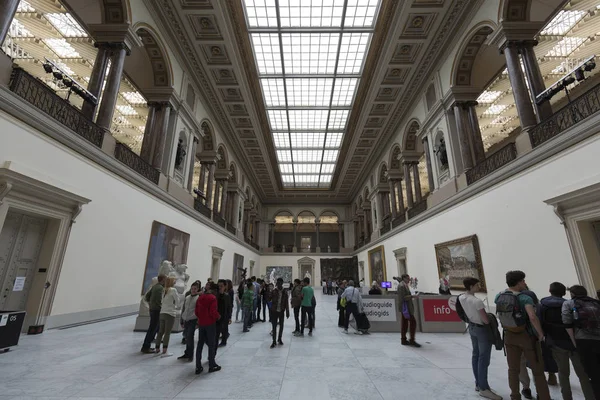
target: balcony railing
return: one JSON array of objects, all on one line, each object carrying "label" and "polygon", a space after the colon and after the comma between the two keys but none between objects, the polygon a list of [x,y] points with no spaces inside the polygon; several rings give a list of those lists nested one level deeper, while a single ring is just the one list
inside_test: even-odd
[{"label": "balcony railing", "polygon": [[392,229],[394,229],[402,224],[406,221],[406,216],[404,211],[403,210],[392,222]]},{"label": "balcony railing", "polygon": [[534,148],[558,135],[562,132],[599,111],[600,111],[600,83],[570,103],[553,114],[553,116],[539,124],[530,131],[530,138],[532,147]]},{"label": "balcony railing", "polygon": [[428,200],[424,199],[420,202],[415,204],[412,208],[408,209],[408,218],[411,219],[415,217],[423,212],[427,210],[427,201]]},{"label": "balcony railing", "polygon": [[217,212],[213,212],[213,221],[219,225],[224,228],[226,227],[226,223],[225,219],[220,216]]},{"label": "balcony railing", "polygon": [[154,183],[157,184],[159,183],[160,172],[142,159],[141,157],[136,154],[127,146],[117,141],[114,153],[115,158],[142,176]]},{"label": "balcony railing", "polygon": [[10,87],[11,91],[45,113],[49,116],[73,131],[91,143],[98,147],[102,147],[104,135],[103,130],[91,121],[86,118],[79,110],[57,94],[49,87],[45,83],[29,74],[20,68],[14,68],[12,72]]},{"label": "balcony railing", "polygon": [[485,160],[466,172],[467,184],[470,185],[497,170],[517,158],[517,153],[515,143],[509,143],[509,144],[500,149]]},{"label": "balcony railing", "polygon": [[380,235],[383,235],[387,233],[391,230],[391,226],[389,222],[387,223],[385,223],[380,230]]},{"label": "balcony railing", "polygon": [[255,248],[256,250],[260,251],[260,247],[259,245],[255,243],[251,243],[251,246]]},{"label": "balcony railing", "polygon": [[202,201],[202,200],[197,197],[196,196],[194,203],[194,208],[203,215],[210,219],[211,217],[211,211]]},{"label": "balcony railing", "polygon": [[231,234],[236,235],[236,228],[232,225],[229,223],[228,222],[226,228]]}]

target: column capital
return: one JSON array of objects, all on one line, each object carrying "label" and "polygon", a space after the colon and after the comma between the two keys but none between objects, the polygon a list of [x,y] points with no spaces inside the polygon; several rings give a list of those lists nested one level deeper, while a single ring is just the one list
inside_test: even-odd
[{"label": "column capital", "polygon": [[102,43],[121,44],[126,51],[129,56],[131,50],[137,47],[143,47],[143,43],[135,31],[134,31],[129,23],[106,24],[88,24],[87,26],[95,42]]},{"label": "column capital", "polygon": [[514,46],[518,49],[522,47],[524,43],[534,41],[539,32],[543,28],[544,22],[542,21],[502,21],[494,32],[490,35],[490,44],[497,46],[501,53],[508,47]]}]

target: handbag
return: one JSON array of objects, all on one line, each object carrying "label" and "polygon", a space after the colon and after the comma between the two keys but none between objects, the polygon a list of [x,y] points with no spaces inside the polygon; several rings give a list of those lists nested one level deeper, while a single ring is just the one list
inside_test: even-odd
[{"label": "handbag", "polygon": [[340,307],[345,308],[347,304],[347,298],[345,297],[341,297],[340,302]]},{"label": "handbag", "polygon": [[409,309],[408,304],[405,300],[403,303],[402,310],[402,314],[405,319],[410,319],[411,317]]}]

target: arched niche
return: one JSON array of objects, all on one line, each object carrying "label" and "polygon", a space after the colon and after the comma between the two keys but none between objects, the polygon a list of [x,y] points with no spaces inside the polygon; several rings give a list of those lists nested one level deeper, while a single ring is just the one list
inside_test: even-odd
[{"label": "arched niche", "polygon": [[218,156],[217,165],[217,169],[220,170],[227,170],[228,168],[227,166],[229,165],[227,156],[227,152],[224,146],[223,145],[219,145],[217,152]]},{"label": "arched niche", "polygon": [[182,129],[179,133],[178,138],[175,157],[175,169],[181,173],[183,173],[185,166],[189,164],[187,161],[188,160],[187,156],[188,150],[189,137],[186,129]]},{"label": "arched niche", "polygon": [[379,169],[379,176],[378,183],[382,184],[383,183],[388,183],[388,179],[387,174],[388,170],[386,164],[384,163],[383,162]]},{"label": "arched niche", "polygon": [[486,21],[479,24],[472,28],[465,38],[461,45],[456,57],[453,68],[452,82],[452,86],[471,87],[482,90],[485,85],[490,82],[493,78],[506,64],[506,60],[498,51],[496,47],[486,43],[488,37],[492,34],[496,27],[492,22]]},{"label": "arched niche", "polygon": [[389,162],[390,170],[400,170],[401,168],[399,157],[401,153],[401,149],[399,144],[395,143],[392,147],[391,151],[390,152],[390,157]]},{"label": "arched niche", "polygon": [[422,152],[423,150],[422,143],[418,139],[417,135],[420,128],[420,124],[415,118],[408,123],[403,139],[402,152]]},{"label": "arched niche", "polygon": [[201,123],[201,127],[203,135],[202,140],[202,149],[205,151],[215,151],[214,140],[214,131],[211,123],[207,120],[203,120]]},{"label": "arched niche", "polygon": [[232,162],[230,165],[229,169],[230,171],[230,177],[229,181],[232,183],[237,183],[238,181],[237,174],[237,170],[234,163]]},{"label": "arched niche", "polygon": [[156,31],[150,26],[146,24],[140,23],[135,25],[134,30],[143,43],[143,47],[135,48],[131,50],[131,55],[125,58],[124,70],[135,85],[141,89],[142,93],[148,98],[150,94],[157,89],[165,88],[163,89],[171,88],[173,84],[172,79],[173,74],[171,64],[167,54],[166,48]]}]

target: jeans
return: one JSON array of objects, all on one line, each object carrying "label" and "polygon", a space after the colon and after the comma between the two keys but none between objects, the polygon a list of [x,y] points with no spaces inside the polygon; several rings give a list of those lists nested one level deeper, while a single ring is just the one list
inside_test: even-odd
[{"label": "jeans", "polygon": [[[284,324],[284,311],[279,312],[275,311],[271,311],[270,316],[272,327],[272,336],[273,344],[277,343],[276,342],[276,336],[280,342],[281,341],[283,332]],[[277,326],[279,326],[279,332],[278,336],[276,335],[277,331]]]},{"label": "jeans", "polygon": [[488,369],[491,357],[492,343],[488,326],[480,326],[473,324],[469,324],[469,329],[472,345],[472,367],[476,385],[482,391],[491,389],[488,383]]},{"label": "jeans", "polygon": [[202,353],[205,342],[208,348],[209,369],[217,366],[215,361],[216,351],[216,324],[206,326],[199,326],[198,330],[199,334],[198,346],[196,350],[196,368],[200,368],[202,361]]},{"label": "jeans", "polygon": [[357,320],[358,312],[358,307],[356,303],[347,302],[345,310],[345,314],[344,329],[348,330],[350,317],[351,313],[354,317],[355,322]]},{"label": "jeans", "polygon": [[262,320],[261,319],[260,314],[261,316],[261,312],[262,298],[259,296],[256,301],[256,316],[255,320],[258,321]]},{"label": "jeans", "polygon": [[266,316],[267,302],[265,298],[263,298],[262,301],[262,309],[263,319],[261,320],[265,321],[266,320]]},{"label": "jeans", "polygon": [[300,331],[303,335],[304,331],[304,327],[306,320],[307,316],[308,318],[308,328],[310,333],[312,333],[313,325],[314,321],[313,320],[314,313],[313,315],[313,307],[311,306],[302,306],[302,312],[301,327]]},{"label": "jeans", "polygon": [[186,348],[184,354],[188,359],[193,359],[194,355],[194,338],[195,332],[197,325],[197,318],[192,320],[186,321],[184,323],[184,335],[186,342]]},{"label": "jeans", "polygon": [[153,340],[158,332],[159,328],[160,309],[156,310],[149,310],[150,317],[150,321],[149,325],[143,344],[142,349],[149,349]]},{"label": "jeans", "polygon": [[241,310],[242,312],[242,321],[243,319],[243,312],[241,302],[236,296],[236,322],[239,321],[239,316]]},{"label": "jeans", "polygon": [[165,351],[169,346],[170,336],[175,318],[174,316],[166,314],[160,314],[159,320],[160,324],[160,328],[157,337],[156,336],[155,348],[160,348],[161,341]]},{"label": "jeans", "polygon": [[[407,332],[411,331],[410,332],[410,340],[413,341],[415,340],[416,331],[416,327],[417,323],[415,318],[414,315],[410,315],[410,319],[406,319],[402,314],[401,329],[401,340],[403,341],[407,341]],[[410,330],[409,328],[410,325]]]},{"label": "jeans", "polygon": [[243,330],[246,332],[251,324],[252,317],[253,315],[251,307],[244,307],[242,312],[243,318]]},{"label": "jeans", "polygon": [[293,308],[294,312],[295,324],[295,332],[300,332],[300,311],[301,307],[299,306]]},{"label": "jeans", "polygon": [[585,371],[589,378],[596,399],[600,399],[600,340],[586,339],[577,339],[576,344],[579,355]]},{"label": "jeans", "polygon": [[521,368],[521,356],[524,354],[528,364],[532,371],[537,393],[540,400],[550,400],[550,394],[545,375],[540,343],[526,332],[516,333],[505,331],[505,348],[508,366],[508,376],[509,386],[511,390],[511,400],[521,400],[519,375]]},{"label": "jeans", "polygon": [[217,329],[216,336],[217,344],[218,342],[220,337],[223,344],[226,344],[229,336],[229,320],[222,318],[220,319],[222,320],[217,321],[216,325]]},{"label": "jeans", "polygon": [[345,325],[345,308],[341,307],[339,308],[338,327],[344,327]]},{"label": "jeans", "polygon": [[571,361],[574,370],[579,379],[585,400],[594,400],[595,398],[593,390],[588,376],[585,371],[579,355],[576,351],[572,351],[555,346],[552,346],[552,355],[558,366],[558,376],[563,400],[573,400],[573,398],[570,383],[570,367],[569,360]]}]

